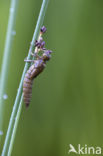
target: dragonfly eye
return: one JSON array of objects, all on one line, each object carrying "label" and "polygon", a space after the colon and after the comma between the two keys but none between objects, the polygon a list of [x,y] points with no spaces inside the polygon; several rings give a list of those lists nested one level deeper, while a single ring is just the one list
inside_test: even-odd
[{"label": "dragonfly eye", "polygon": [[43,55],[43,59],[44,61],[48,61],[51,57],[49,54],[45,53]]},{"label": "dragonfly eye", "polygon": [[51,56],[50,54],[53,52],[49,50],[45,50],[43,54],[43,60],[46,61],[50,60]]}]

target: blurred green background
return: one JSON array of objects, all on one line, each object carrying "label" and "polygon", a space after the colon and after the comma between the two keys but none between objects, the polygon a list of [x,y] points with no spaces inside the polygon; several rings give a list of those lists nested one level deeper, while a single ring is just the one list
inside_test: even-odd
[{"label": "blurred green background", "polygon": [[[61,0],[53,1],[51,0],[48,7],[45,18],[44,23],[48,30],[44,37],[47,48],[53,50],[52,58],[44,72],[34,81],[32,101],[28,109],[23,105],[21,116],[15,140],[12,156],[68,156],[69,144],[73,144],[76,148],[78,144],[92,146],[103,146],[103,122],[102,124],[103,116],[103,0]],[[9,70],[7,89],[8,98],[5,102],[4,135],[2,136],[2,142],[4,141],[13,105],[16,95],[24,65],[24,59],[27,55],[39,12],[42,0],[19,0],[19,5],[16,24],[16,34],[14,39]],[[0,65],[1,67],[7,24],[10,4],[10,0],[0,0]],[[1,153],[2,147],[1,146],[0,151]]]}]

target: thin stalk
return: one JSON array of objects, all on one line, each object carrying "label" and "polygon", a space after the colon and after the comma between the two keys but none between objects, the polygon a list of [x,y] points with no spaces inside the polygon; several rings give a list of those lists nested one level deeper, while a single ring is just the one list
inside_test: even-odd
[{"label": "thin stalk", "polygon": [[21,112],[23,103],[22,101],[23,99],[23,93],[22,95],[18,109],[17,114],[15,118],[15,121],[12,133],[10,144],[7,156],[11,156],[12,151],[13,147],[14,140],[16,135],[17,128],[20,117]]},{"label": "thin stalk", "polygon": [[13,41],[13,37],[15,34],[14,28],[16,19],[17,8],[18,4],[18,0],[11,0],[11,3],[9,16],[8,25],[6,37],[4,50],[4,54],[3,59],[1,71],[0,86],[0,129],[2,132],[3,122],[4,107],[3,102],[4,102],[3,98],[3,94],[4,95],[7,82],[8,72],[9,65],[10,63],[10,57],[11,49]]},{"label": "thin stalk", "polygon": [[[15,128],[14,124],[15,120],[16,122],[15,117],[17,117],[18,115],[17,111],[19,106],[17,105],[20,105],[19,102],[21,103],[20,101],[22,101],[22,87],[25,74],[29,66],[28,62],[27,64],[26,62],[24,69],[21,79],[17,94],[13,108],[11,115],[9,124],[6,136],[5,141],[3,148],[2,155],[0,156],[5,156],[6,153],[12,140],[11,135],[14,136],[12,135],[13,129],[13,125],[15,129],[16,127],[17,129],[17,125]],[[40,29],[40,28],[42,25],[44,18],[47,7],[49,0],[43,0],[40,12],[36,26],[33,36],[31,44],[28,55],[27,59],[30,59],[31,55],[31,52],[33,52],[35,47],[34,45],[35,41],[38,37]],[[12,149],[13,144],[12,142],[12,146],[10,146]],[[11,137],[11,142],[10,140]],[[16,115],[17,112],[17,116]],[[18,124],[17,122],[16,124]],[[20,99],[21,97],[21,100]],[[22,108],[22,105],[21,106]],[[14,134],[15,136],[15,133]]]}]

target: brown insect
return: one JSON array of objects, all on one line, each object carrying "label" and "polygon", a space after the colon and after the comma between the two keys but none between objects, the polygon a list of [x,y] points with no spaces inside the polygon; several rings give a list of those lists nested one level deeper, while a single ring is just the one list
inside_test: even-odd
[{"label": "brown insect", "polygon": [[45,50],[44,48],[44,54],[43,52],[42,56],[37,56],[37,59],[35,60],[26,60],[24,61],[30,62],[34,62],[34,64],[30,66],[30,67],[27,72],[24,79],[23,88],[23,92],[24,102],[26,105],[27,108],[29,106],[32,94],[32,89],[33,81],[44,69],[46,65],[46,63],[49,59],[50,61],[51,56],[52,55],[50,55],[52,51],[48,50]]}]

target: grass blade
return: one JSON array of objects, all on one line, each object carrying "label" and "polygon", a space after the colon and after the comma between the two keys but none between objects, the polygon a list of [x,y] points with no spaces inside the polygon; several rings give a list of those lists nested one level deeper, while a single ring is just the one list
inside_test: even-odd
[{"label": "grass blade", "polygon": [[3,117],[4,107],[3,103],[4,101],[3,96],[5,92],[5,88],[7,83],[8,71],[9,66],[10,62],[10,57],[11,49],[13,41],[13,38],[15,34],[14,29],[16,19],[16,15],[18,3],[18,0],[11,0],[10,12],[9,16],[8,25],[5,44],[4,51],[4,53],[2,65],[0,79],[0,130],[2,130],[3,124]]}]

